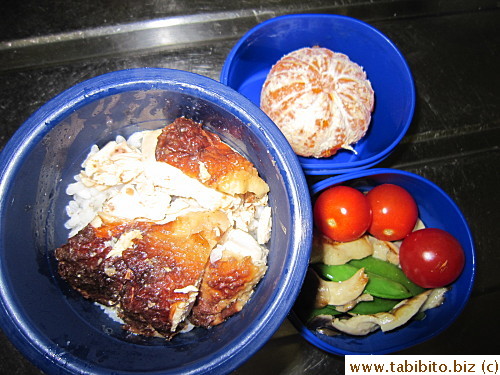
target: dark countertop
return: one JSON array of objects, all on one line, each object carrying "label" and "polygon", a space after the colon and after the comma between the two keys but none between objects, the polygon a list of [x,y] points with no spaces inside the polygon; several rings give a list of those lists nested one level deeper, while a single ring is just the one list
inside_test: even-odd
[{"label": "dark countertop", "polygon": [[[500,203],[496,189],[500,182],[500,55],[500,7],[496,1],[322,1],[311,1],[305,6],[298,1],[248,0],[229,5],[227,1],[196,0],[192,2],[152,0],[148,1],[118,0],[78,2],[73,0],[27,1],[1,5],[0,40],[0,148],[4,145],[20,125],[38,108],[57,94],[81,81],[106,72],[133,67],[165,67],[186,70],[218,79],[225,57],[241,35],[260,21],[282,14],[302,12],[338,13],[356,17],[370,23],[391,38],[406,57],[414,76],[417,92],[417,104],[414,119],[408,133],[392,155],[378,166],[402,169],[422,175],[444,189],[458,204],[468,221],[475,239],[477,255],[477,277],[470,301],[457,321],[434,339],[403,351],[398,354],[499,354],[499,349],[487,339],[500,336],[500,325],[494,315],[500,306],[500,276],[497,270],[500,260],[496,237],[499,233]],[[286,320],[270,341],[251,359],[234,373],[241,375],[259,372],[263,374],[335,374],[344,372],[344,358],[320,351],[303,340]],[[0,374],[41,374],[12,345],[0,332]],[[180,37],[155,43],[155,32],[175,29]],[[182,34],[182,30],[194,30],[192,25],[208,32]],[[135,37],[148,43],[132,43]],[[152,28],[152,20],[160,21]],[[489,322],[485,316],[494,316]],[[322,177],[312,177],[312,182]]]}]

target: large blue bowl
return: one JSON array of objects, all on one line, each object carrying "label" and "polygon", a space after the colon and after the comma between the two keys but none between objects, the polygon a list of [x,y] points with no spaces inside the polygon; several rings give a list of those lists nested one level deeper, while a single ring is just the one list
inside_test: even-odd
[{"label": "large blue bowl", "polygon": [[284,55],[300,48],[318,45],[347,55],[353,61],[364,67],[375,93],[375,106],[370,127],[366,135],[354,147],[357,154],[343,149],[332,157],[320,159],[300,157],[300,161],[306,174],[314,175],[337,174],[363,169],[374,166],[390,154],[406,133],[412,120],[415,106],[415,88],[411,72],[403,56],[394,43],[378,30],[366,23],[346,16],[319,14],[299,14],[276,17],[259,24],[244,35],[231,50],[224,64],[220,77],[221,82],[233,88],[247,97],[257,105],[260,105],[260,95],[263,83],[272,66]]},{"label": "large blue bowl", "polygon": [[[297,158],[275,125],[253,104],[235,91],[213,80],[190,73],[164,69],[136,69],[116,72],[94,78],[70,88],[44,105],[25,122],[7,144],[0,157],[0,324],[6,334],[22,353],[48,374],[193,374],[206,373],[223,374],[232,371],[256,352],[278,328],[287,315],[300,289],[306,270],[311,238],[311,211],[306,182]],[[172,341],[128,335],[98,307],[71,290],[58,276],[53,253],[55,248],[65,242],[68,233],[63,224],[66,219],[64,209],[69,197],[65,195],[65,187],[79,170],[80,165],[92,144],[102,145],[120,134],[126,136],[137,130],[159,128],[181,115],[202,122],[229,144],[250,159],[270,186],[270,203],[273,213],[273,225],[267,273],[244,310],[223,324],[208,330],[199,328],[176,337]]]},{"label": "large blue bowl", "polygon": [[472,290],[475,274],[475,251],[473,238],[466,220],[460,210],[451,198],[440,188],[432,182],[418,175],[407,172],[390,169],[375,168],[368,170],[355,172],[326,179],[311,186],[313,196],[334,185],[345,185],[352,186],[364,191],[380,184],[387,183],[399,185],[408,190],[416,201],[419,211],[419,216],[426,226],[443,229],[455,236],[461,244],[465,253],[465,267],[461,275],[451,286],[451,290],[445,294],[445,302],[441,306],[427,311],[425,320],[414,321],[393,331],[386,332],[378,331],[367,336],[360,337],[345,335],[330,337],[317,333],[307,329],[296,313],[292,311],[291,320],[301,333],[305,339],[323,350],[340,355],[353,354],[384,354],[396,352],[423,342],[437,335],[449,327],[454,320],[458,317],[468,301]]}]

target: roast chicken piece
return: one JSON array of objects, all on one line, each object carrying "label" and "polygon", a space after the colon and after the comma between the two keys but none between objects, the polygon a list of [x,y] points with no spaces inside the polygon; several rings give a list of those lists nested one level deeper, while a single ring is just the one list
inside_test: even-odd
[{"label": "roast chicken piece", "polygon": [[[169,339],[185,327],[186,323],[207,327],[219,324],[243,308],[266,271],[267,249],[246,231],[241,221],[251,221],[255,210],[254,204],[266,203],[269,187],[258,175],[257,171],[249,161],[222,142],[218,136],[203,129],[201,125],[185,118],[179,118],[162,130],[145,132],[142,141],[142,152],[122,144],[108,144],[90,159],[80,177],[87,187],[97,186],[102,190],[125,184],[124,192],[106,199],[94,219],[55,252],[60,276],[86,298],[113,308],[125,324],[124,328],[133,333],[149,336],[161,336]],[[145,184],[161,177],[163,168],[168,164],[198,180],[201,193],[184,195],[197,181],[187,184],[185,179],[172,179],[170,171],[164,183],[175,183],[175,189],[164,190]],[[150,215],[146,202],[155,202],[151,210],[167,211],[178,195],[186,202],[195,202],[172,221],[166,221],[163,214]],[[210,206],[199,202],[201,198],[212,202],[215,195],[224,197],[231,204]],[[132,187],[144,189],[141,210],[133,210],[142,194],[133,194]],[[257,227],[267,233],[267,220]],[[146,173],[153,165],[155,173],[148,178]],[[261,243],[267,241],[267,235],[257,235]]]},{"label": "roast chicken piece", "polygon": [[197,296],[204,270],[212,250],[229,225],[226,215],[218,211],[193,213],[166,224],[158,224],[142,222],[118,222],[106,223],[97,228],[90,225],[70,239],[68,243],[56,250],[56,257],[59,261],[59,274],[84,296],[107,306],[114,306],[119,316],[125,323],[125,328],[131,332],[149,336],[163,336],[170,339],[181,328],[186,317],[190,312]]},{"label": "roast chicken piece", "polygon": [[180,117],[164,128],[158,138],[156,149],[156,160],[165,162],[178,168],[191,177],[196,178],[206,185],[217,190],[231,195],[238,194],[252,193],[259,197],[270,191],[268,185],[258,176],[258,172],[251,162],[235,151],[222,141],[216,134],[203,129],[202,125],[184,117]]},{"label": "roast chicken piece", "polygon": [[206,327],[220,324],[228,317],[242,310],[242,309],[253,293],[255,287],[267,270],[266,260],[267,256],[267,250],[258,244],[252,236],[242,230],[230,230],[224,237],[216,249],[212,252],[210,261],[207,265],[200,289],[200,294],[194,307],[190,319],[193,324]]}]

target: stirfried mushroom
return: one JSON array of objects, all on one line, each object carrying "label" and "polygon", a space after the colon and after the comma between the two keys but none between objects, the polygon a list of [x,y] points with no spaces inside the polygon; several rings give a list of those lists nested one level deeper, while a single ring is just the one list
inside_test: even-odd
[{"label": "stirfried mushroom", "polygon": [[379,328],[384,332],[392,330],[405,324],[418,312],[419,312],[431,293],[431,289],[424,292],[412,298],[404,300],[389,312],[384,312],[371,315],[357,315],[347,319],[341,319],[337,318],[333,319],[331,325],[338,330],[353,335],[364,335],[374,331]]},{"label": "stirfried mushroom", "polygon": [[383,241],[369,235],[369,240],[372,246],[373,250],[373,257],[382,260],[387,261],[395,265],[399,265],[399,249],[400,243],[395,243],[388,241]]},{"label": "stirfried mushroom", "polygon": [[430,294],[428,298],[420,310],[422,312],[439,306],[443,303],[445,298],[444,296],[445,294],[449,289],[448,287],[444,287],[440,288],[432,289]]},{"label": "stirfried mushroom", "polygon": [[310,263],[316,263],[320,262],[329,265],[337,265],[344,264],[353,259],[360,259],[373,254],[373,247],[368,240],[368,236],[364,236],[354,241],[348,242],[336,242],[325,236],[318,233],[315,233],[313,240],[313,245]]},{"label": "stirfried mushroom", "polygon": [[360,296],[344,305],[336,306],[335,305],[335,309],[339,312],[347,312],[353,309],[359,302],[363,302],[372,301],[374,299],[372,295],[367,293],[364,293],[360,295]]},{"label": "stirfried mushroom", "polygon": [[346,319],[333,319],[331,323],[332,327],[339,331],[353,335],[366,335],[372,332],[377,330],[380,326],[379,319],[376,315],[359,315]]},{"label": "stirfried mushroom", "polygon": [[344,305],[354,300],[362,294],[368,281],[368,278],[364,272],[364,268],[360,268],[353,276],[347,280],[340,282],[326,281],[319,277],[314,271],[310,269],[307,276],[306,282],[309,286],[310,290],[316,290],[317,292],[315,300],[315,308],[321,308],[330,305]]},{"label": "stirfried mushroom", "polygon": [[[373,257],[386,261],[399,266],[399,249],[401,245],[402,241],[393,241],[395,242],[380,240],[372,236],[367,236],[373,248]],[[425,228],[425,226],[422,221],[418,218],[413,231]]]}]

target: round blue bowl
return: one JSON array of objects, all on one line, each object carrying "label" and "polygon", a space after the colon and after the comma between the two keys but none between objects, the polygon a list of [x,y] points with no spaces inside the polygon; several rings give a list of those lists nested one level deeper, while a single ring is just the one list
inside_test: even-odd
[{"label": "round blue bowl", "polygon": [[407,132],[413,117],[415,105],[415,88],[411,72],[403,56],[394,43],[378,30],[364,22],[346,16],[319,14],[300,14],[276,17],[259,24],[244,35],[231,50],[221,71],[220,81],[241,93],[259,106],[261,90],[266,77],[273,65],[286,54],[303,47],[311,47],[316,45],[346,54],[352,60],[364,68],[375,92],[375,106],[368,132],[354,147],[357,153],[342,150],[332,157],[322,159],[299,157],[300,162],[306,174],[314,175],[337,174],[359,170],[374,166],[389,155]]},{"label": "round blue bowl", "polygon": [[437,335],[449,327],[454,320],[458,317],[469,299],[473,286],[475,274],[475,249],[472,235],[468,225],[461,211],[450,197],[439,187],[423,177],[407,172],[390,169],[375,168],[363,171],[358,171],[340,176],[328,178],[313,185],[311,191],[313,196],[334,185],[348,185],[364,191],[383,183],[389,183],[401,186],[409,191],[417,202],[419,212],[419,216],[426,226],[443,229],[455,236],[461,244],[465,253],[465,267],[459,278],[451,285],[451,289],[445,295],[445,302],[439,307],[426,311],[425,319],[418,321],[414,321],[393,331],[386,332],[378,331],[369,335],[360,337],[345,335],[330,337],[309,330],[292,309],[290,316],[292,322],[306,340],[323,350],[331,353],[343,355],[350,354],[386,354],[396,352],[423,342]]},{"label": "round blue bowl", "polygon": [[[211,79],[190,73],[165,69],[133,69],[106,74],[76,85],[45,104],[24,123],[9,141],[0,156],[0,323],[3,330],[20,351],[47,374],[195,374],[206,373],[223,374],[232,371],[256,352],[280,326],[293,304],[303,282],[310,250],[312,220],[310,202],[302,197],[308,196],[308,188],[298,160],[282,134],[268,118],[248,100],[233,90]],[[128,335],[97,306],[69,288],[58,276],[53,250],[65,242],[68,234],[63,224],[67,218],[64,209],[69,199],[65,189],[93,144],[102,145],[120,135],[128,136],[135,131],[162,127],[179,116],[185,116],[203,124],[252,161],[270,187],[270,203],[273,213],[273,225],[267,273],[244,309],[224,323],[209,330],[200,328],[175,337],[172,341]]]}]

